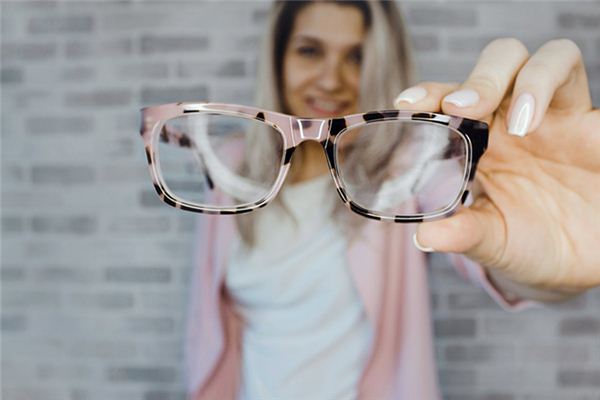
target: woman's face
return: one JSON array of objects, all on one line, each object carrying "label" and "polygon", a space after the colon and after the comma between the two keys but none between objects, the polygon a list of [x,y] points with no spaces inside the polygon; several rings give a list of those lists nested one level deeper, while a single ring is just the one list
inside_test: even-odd
[{"label": "woman's face", "polygon": [[303,8],[297,15],[291,35],[284,54],[283,65],[283,81],[284,99],[291,113],[298,116],[312,118],[329,118],[358,112],[360,72],[362,49],[365,32],[363,17],[359,9],[351,6],[343,6],[330,3],[314,3]]}]

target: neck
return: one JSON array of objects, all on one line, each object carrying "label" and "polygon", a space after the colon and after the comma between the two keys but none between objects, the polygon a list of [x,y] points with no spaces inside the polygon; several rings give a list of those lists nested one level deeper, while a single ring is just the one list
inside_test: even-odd
[{"label": "neck", "polygon": [[313,141],[304,143],[299,147],[296,150],[292,159],[292,165],[287,180],[291,183],[301,182],[328,173],[329,169],[322,147],[319,143]]}]

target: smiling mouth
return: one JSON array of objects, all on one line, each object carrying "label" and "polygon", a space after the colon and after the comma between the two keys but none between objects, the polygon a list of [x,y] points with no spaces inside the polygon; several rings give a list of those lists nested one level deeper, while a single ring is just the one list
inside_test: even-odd
[{"label": "smiling mouth", "polygon": [[310,97],[306,101],[307,105],[314,111],[319,114],[326,115],[334,115],[342,113],[345,109],[349,106],[350,102],[344,101],[334,101],[315,98]]}]

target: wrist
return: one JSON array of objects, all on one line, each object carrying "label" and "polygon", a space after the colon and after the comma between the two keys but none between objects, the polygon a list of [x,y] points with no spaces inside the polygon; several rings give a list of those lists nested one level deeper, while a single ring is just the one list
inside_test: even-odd
[{"label": "wrist", "polygon": [[539,287],[518,282],[511,279],[499,271],[491,268],[484,268],[489,281],[507,300],[512,301],[519,299],[526,299],[549,303],[566,301],[578,295],[582,294],[585,290],[567,289],[551,289]]}]

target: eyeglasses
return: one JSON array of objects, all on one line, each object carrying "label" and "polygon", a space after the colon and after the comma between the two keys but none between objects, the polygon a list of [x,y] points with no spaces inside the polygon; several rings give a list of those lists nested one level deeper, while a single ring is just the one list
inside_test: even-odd
[{"label": "eyeglasses", "polygon": [[[375,111],[327,119],[308,119],[241,105],[204,102],[181,102],[143,108],[141,131],[153,185],[161,200],[169,205],[183,210],[211,214],[242,214],[266,206],[279,192],[287,175],[294,151],[301,142],[312,140],[322,145],[339,196],[352,211],[369,218],[399,222],[417,222],[450,216],[466,199],[473,181],[477,164],[488,144],[488,127],[486,123],[461,117],[433,113],[396,110]],[[407,204],[416,204],[409,213]]]}]

